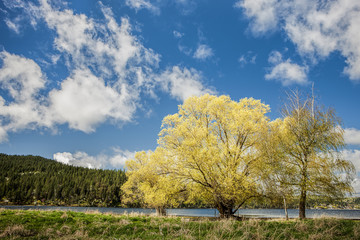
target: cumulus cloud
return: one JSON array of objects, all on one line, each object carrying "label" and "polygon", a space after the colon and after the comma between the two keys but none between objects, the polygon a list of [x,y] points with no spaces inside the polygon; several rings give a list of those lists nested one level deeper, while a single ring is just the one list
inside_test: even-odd
[{"label": "cumulus cloud", "polygon": [[141,9],[145,9],[149,10],[155,14],[160,14],[160,10],[159,7],[155,6],[154,5],[149,2],[151,1],[145,0],[126,0],[126,5],[136,10],[137,11]]},{"label": "cumulus cloud", "polygon": [[45,107],[42,103],[42,99],[39,95],[39,91],[45,87],[46,79],[39,66],[32,60],[3,51],[0,54],[0,61],[2,61],[2,66],[0,69],[0,87],[9,94],[7,100],[0,95],[0,126],[0,142],[7,140],[7,132],[11,131],[15,132],[15,131],[28,128],[32,129],[38,126],[50,127],[51,123],[46,120],[45,113]]},{"label": "cumulus cloud", "polygon": [[[6,6],[10,9],[20,9],[36,22],[43,21],[55,34],[53,41],[53,52],[50,64],[59,64],[59,59],[64,60],[70,74],[53,89],[48,88],[51,79],[47,79],[36,62],[30,59],[3,51],[0,55],[0,86],[7,94],[0,96],[0,142],[6,140],[8,132],[15,132],[27,129],[48,128],[54,130],[60,124],[67,124],[70,128],[89,133],[95,131],[99,124],[109,121],[117,125],[131,121],[143,97],[156,97],[155,90],[159,88],[177,99],[181,100],[188,95],[199,94],[203,92],[209,92],[200,81],[200,75],[194,70],[181,70],[175,67],[171,70],[159,70],[160,55],[143,45],[137,36],[133,34],[131,22],[127,17],[120,18],[120,23],[117,22],[110,8],[106,7],[99,3],[104,19],[98,19],[90,18],[83,14],[77,14],[65,6],[54,6],[46,0],[41,0],[38,5],[21,1],[7,2]],[[172,81],[162,79],[167,75],[171,76]],[[183,88],[184,83],[188,89]],[[30,24],[34,26],[38,23]]]},{"label": "cumulus cloud", "polygon": [[260,35],[277,30],[283,30],[287,36],[296,46],[299,53],[314,63],[321,59],[328,57],[332,53],[338,50],[345,59],[347,65],[343,72],[348,75],[350,79],[356,82],[360,82],[360,31],[357,30],[360,23],[360,1],[344,0],[325,1],[319,0],[314,1],[310,0],[238,0],[234,6],[243,9],[246,17],[250,19],[250,29],[256,35]]},{"label": "cumulus cloud", "polygon": [[273,51],[269,56],[268,61],[272,66],[270,72],[265,75],[265,80],[273,80],[281,82],[283,86],[288,86],[294,84],[305,85],[309,83],[307,79],[307,71],[308,71],[306,66],[301,66],[293,62],[289,59],[283,60],[281,53],[277,51]]},{"label": "cumulus cloud", "polygon": [[115,168],[122,168],[125,166],[125,162],[129,159],[135,158],[134,157],[136,152],[132,152],[127,150],[123,150],[119,148],[113,148],[114,154],[109,159],[110,165],[114,167]]},{"label": "cumulus cloud", "polygon": [[60,90],[52,90],[49,95],[50,108],[49,108],[55,121],[61,123],[68,123],[70,127],[79,130],[86,132],[90,132],[94,131],[96,125],[103,122],[107,119],[112,119],[123,122],[130,121],[132,116],[135,112],[136,108],[131,95],[127,92],[126,85],[119,92],[113,88],[106,86],[103,80],[93,75],[89,69],[82,70],[78,69],[73,72],[73,74],[62,82]]},{"label": "cumulus cloud", "polygon": [[277,15],[278,17],[277,8],[277,0],[251,0],[249,1],[245,0],[243,1],[239,1],[235,3],[235,7],[239,8],[243,8],[246,16],[252,19],[251,26],[251,30],[253,34],[258,35],[266,33],[266,32],[275,30],[277,26],[278,22]]},{"label": "cumulus cloud", "polygon": [[[140,92],[148,85],[144,80],[149,68],[157,65],[160,57],[150,49],[145,48],[131,33],[131,26],[127,18],[121,19],[121,25],[117,24],[110,9],[102,6],[103,13],[105,18],[105,24],[89,18],[82,14],[75,14],[70,10],[66,9],[62,11],[53,7],[46,1],[42,1],[38,8],[42,18],[48,26],[57,33],[53,43],[56,50],[66,58],[68,67],[71,75],[62,82],[59,89],[52,89],[47,95],[35,96],[44,85],[44,78],[40,68],[34,61],[22,57],[9,54],[5,52],[1,56],[4,62],[0,71],[2,87],[8,91],[14,100],[2,108],[1,115],[8,117],[9,121],[5,127],[5,131],[15,131],[33,126],[40,126],[44,125],[50,127],[56,124],[66,123],[72,128],[86,132],[94,131],[96,125],[109,119],[118,122],[125,122],[130,120],[135,111]],[[19,91],[15,90],[17,85],[23,86]]]},{"label": "cumulus cloud", "polygon": [[360,130],[353,128],[346,128],[345,131],[344,135],[345,141],[347,144],[356,145],[360,145]]},{"label": "cumulus cloud", "polygon": [[113,148],[113,154],[111,155],[102,154],[95,156],[88,155],[86,152],[79,151],[74,153],[66,152],[60,152],[53,154],[53,159],[59,162],[70,165],[90,168],[103,169],[115,169],[124,168],[126,160],[134,157],[135,152],[131,152],[127,150],[122,150],[118,148]]},{"label": "cumulus cloud", "polygon": [[199,45],[195,52],[193,56],[195,59],[204,60],[205,60],[213,56],[214,54],[212,48],[205,44],[199,44]]},{"label": "cumulus cloud", "polygon": [[170,93],[172,97],[182,101],[191,96],[199,96],[207,93],[214,94],[214,91],[205,87],[201,82],[202,77],[201,73],[193,69],[182,68],[175,66],[167,70],[157,77],[157,80],[165,91]]}]

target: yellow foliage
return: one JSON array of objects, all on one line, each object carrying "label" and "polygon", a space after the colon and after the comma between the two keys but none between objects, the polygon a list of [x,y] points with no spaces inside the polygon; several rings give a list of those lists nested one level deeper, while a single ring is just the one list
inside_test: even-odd
[{"label": "yellow foliage", "polygon": [[123,201],[125,203],[140,203],[148,207],[155,208],[163,208],[169,206],[176,206],[178,203],[176,196],[181,190],[180,184],[172,179],[170,175],[163,170],[167,169],[161,167],[166,157],[162,148],[158,148],[153,152],[136,152],[134,159],[131,159],[126,162],[128,181],[123,185],[122,189],[125,194]]},{"label": "yellow foliage", "polygon": [[284,107],[282,111],[284,119],[278,135],[280,140],[277,149],[282,154],[283,158],[291,167],[291,178],[288,178],[288,184],[296,187],[299,198],[299,218],[305,218],[305,211],[306,199],[308,194],[319,195],[330,198],[339,198],[352,191],[351,181],[355,171],[352,162],[341,159],[340,149],[345,145],[342,128],[340,126],[340,121],[333,109],[325,109],[317,104],[314,97],[302,98],[298,92],[292,92],[288,98],[288,102]]},{"label": "yellow foliage", "polygon": [[263,196],[266,190],[268,196],[281,196],[285,203],[287,198],[295,195],[299,196],[300,210],[305,217],[306,194],[324,194],[328,196],[340,196],[351,190],[351,178],[354,168],[351,163],[340,158],[338,149],[344,145],[343,132],[333,111],[315,108],[313,98],[301,103],[299,98],[290,98],[290,104],[284,107],[284,118],[270,122],[266,115],[270,108],[260,101],[252,98],[245,98],[235,102],[227,96],[214,96],[208,94],[200,97],[190,97],[179,107],[178,113],[164,117],[158,141],[159,147],[153,152],[138,152],[134,158],[126,162],[128,180],[122,187],[125,194],[124,202],[137,203],[158,209],[176,205],[182,202],[204,202],[217,208],[222,216],[229,216],[246,201],[252,197]]},{"label": "yellow foliage", "polygon": [[267,129],[268,119],[265,115],[269,110],[268,106],[252,98],[245,98],[237,102],[232,100],[227,96],[219,96],[205,95],[201,97],[192,97],[187,99],[184,104],[179,106],[179,112],[164,118],[158,144],[167,151],[169,155],[168,159],[169,172],[181,181],[187,183],[187,189],[200,194],[193,196],[214,204],[219,208],[231,209],[258,194],[259,167],[261,166],[261,154],[257,148],[262,139],[262,135]]}]

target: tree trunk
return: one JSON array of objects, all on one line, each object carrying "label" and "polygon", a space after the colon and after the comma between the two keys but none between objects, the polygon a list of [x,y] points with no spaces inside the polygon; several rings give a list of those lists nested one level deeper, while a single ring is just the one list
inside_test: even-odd
[{"label": "tree trunk", "polygon": [[286,220],[290,219],[288,217],[287,205],[286,201],[286,197],[283,197],[284,203],[284,207],[286,219]]},{"label": "tree trunk", "polygon": [[220,218],[230,218],[234,217],[233,206],[226,206],[223,204],[219,203],[217,209],[218,210],[220,214]]},{"label": "tree trunk", "polygon": [[303,189],[301,189],[301,192],[299,204],[299,218],[301,219],[305,219],[306,217],[305,211],[306,203],[306,191]]},{"label": "tree trunk", "polygon": [[156,215],[159,216],[166,216],[166,209],[163,207],[157,207],[155,208],[156,210]]},{"label": "tree trunk", "polygon": [[308,158],[306,154],[304,157],[304,165],[302,169],[302,176],[300,188],[301,188],[300,198],[299,205],[299,218],[301,219],[305,219],[306,217],[305,210],[306,212],[306,203],[307,185],[307,166]]}]

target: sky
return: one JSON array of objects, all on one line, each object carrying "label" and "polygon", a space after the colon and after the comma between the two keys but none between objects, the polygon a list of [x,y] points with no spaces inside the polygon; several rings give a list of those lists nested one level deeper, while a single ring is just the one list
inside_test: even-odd
[{"label": "sky", "polygon": [[271,107],[268,117],[273,120],[279,117],[286,91],[296,89],[307,92],[313,88],[321,103],[328,107],[333,107],[342,120],[347,146],[343,151],[343,157],[353,162],[358,172],[353,187],[360,192],[360,1],[348,0],[168,0],[128,0],[78,1],[50,0],[29,1],[17,0],[1,0],[0,5],[0,152],[9,154],[38,155],[68,164],[96,168],[123,169],[125,160],[132,157],[136,151],[155,150],[162,120],[166,115],[176,113],[179,105],[189,96],[207,94],[228,95],[234,100],[249,97],[260,99]]}]

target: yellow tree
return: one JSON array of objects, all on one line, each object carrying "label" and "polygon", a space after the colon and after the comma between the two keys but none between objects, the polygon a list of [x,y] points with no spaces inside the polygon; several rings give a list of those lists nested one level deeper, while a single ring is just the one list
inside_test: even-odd
[{"label": "yellow tree", "polygon": [[288,96],[288,100],[281,112],[284,116],[280,138],[280,149],[283,153],[284,161],[290,166],[293,177],[289,179],[291,184],[297,188],[299,199],[299,218],[305,218],[306,199],[309,194],[331,198],[343,197],[348,192],[352,191],[351,183],[354,172],[354,167],[351,162],[341,159],[340,151],[344,145],[343,131],[340,125],[340,121],[333,109],[325,109],[317,104],[314,97],[310,97],[302,98],[298,92],[291,92]]},{"label": "yellow tree", "polygon": [[238,102],[232,100],[227,96],[214,96],[208,95],[188,98],[180,107],[178,113],[164,118],[160,137],[158,142],[171,156],[167,158],[168,162],[167,167],[173,178],[186,185],[192,195],[214,205],[218,210],[221,217],[231,217],[241,205],[251,198],[260,195],[258,182],[262,158],[257,146],[261,142],[262,134],[267,128],[268,120],[265,114],[269,111],[269,107],[258,100],[247,98],[242,99]]},{"label": "yellow tree", "polygon": [[264,196],[271,199],[273,202],[277,202],[282,201],[285,212],[286,221],[288,219],[287,204],[289,199],[293,198],[295,191],[293,184],[296,170],[296,165],[293,164],[293,162],[289,161],[285,154],[281,149],[281,144],[280,140],[283,123],[283,119],[277,119],[274,121],[270,122],[268,132],[264,135],[260,150],[263,153],[264,163],[263,167],[261,169],[262,173],[261,175],[264,192]]},{"label": "yellow tree", "polygon": [[157,215],[166,215],[166,207],[177,206],[179,200],[179,196],[184,190],[180,183],[173,180],[169,174],[167,174],[161,166],[166,155],[162,148],[158,148],[153,152],[136,152],[134,159],[130,159],[126,161],[127,174],[128,180],[122,187],[123,192],[124,190],[123,204],[133,204],[135,203],[140,204],[145,207],[155,208]]}]

